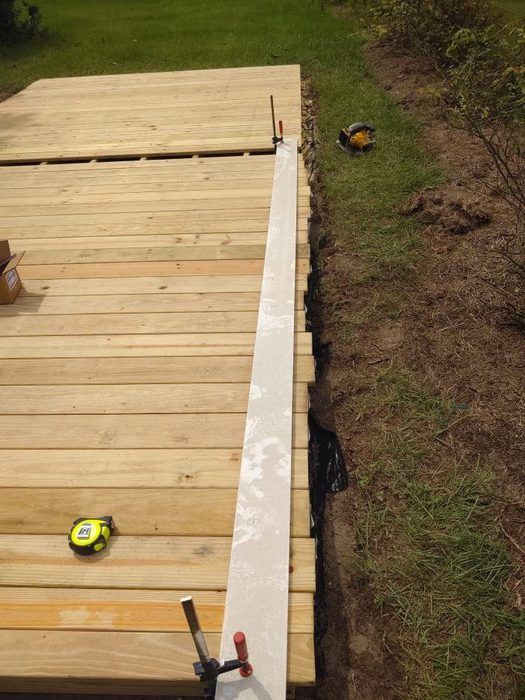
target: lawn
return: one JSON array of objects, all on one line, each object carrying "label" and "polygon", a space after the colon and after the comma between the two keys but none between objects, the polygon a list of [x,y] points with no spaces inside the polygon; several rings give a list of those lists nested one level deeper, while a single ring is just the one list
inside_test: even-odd
[{"label": "lawn", "polygon": [[523,25],[525,22],[525,3],[521,0],[494,0],[493,3],[497,10],[502,13],[504,20]]},{"label": "lawn", "polygon": [[[384,299],[371,292],[370,313],[391,317],[405,298],[423,252],[417,225],[396,213],[409,194],[444,177],[420,141],[421,127],[376,85],[366,66],[363,53],[365,37],[361,24],[352,20],[352,7],[335,15],[329,2],[320,0],[111,0],[40,0],[47,36],[22,46],[0,47],[0,91],[15,92],[37,79],[61,76],[297,63],[312,81],[318,104],[318,158],[326,204],[325,231],[335,251],[360,259],[360,284],[379,280],[385,291]],[[436,476],[432,489],[422,481],[416,466],[429,441],[450,419],[449,405],[429,393],[405,367],[384,376],[378,371],[377,385],[365,397],[369,407],[390,411],[403,420],[403,431],[391,434],[375,470],[383,470],[387,479],[395,470],[399,495],[405,506],[397,513],[369,512],[367,522],[356,522],[356,529],[366,533],[375,518],[388,518],[393,557],[377,559],[366,535],[353,567],[367,572],[377,603],[387,606],[396,620],[388,634],[408,675],[402,697],[427,698],[489,697],[485,692],[494,660],[489,636],[496,636],[509,658],[520,652],[508,616],[503,584],[508,567],[505,550],[487,523],[485,492],[492,488],[485,474],[468,481],[450,470]],[[334,146],[340,127],[362,119],[375,122],[379,146],[367,157],[351,159]],[[340,307],[341,331],[351,343],[354,319],[350,297]],[[351,482],[365,494],[369,483]]]}]

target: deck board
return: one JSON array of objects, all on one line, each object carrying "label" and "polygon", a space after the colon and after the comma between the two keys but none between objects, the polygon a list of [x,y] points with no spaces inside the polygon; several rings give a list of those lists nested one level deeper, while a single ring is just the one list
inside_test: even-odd
[{"label": "deck board", "polygon": [[[0,538],[0,561],[3,584],[7,586],[101,588],[175,589],[225,590],[226,586],[232,538],[213,536],[115,536],[106,550],[95,560],[72,555],[62,535],[16,535],[2,534]],[[313,592],[315,588],[315,573],[312,564],[314,541],[307,537],[292,539],[290,563],[290,591]]]},{"label": "deck board", "polygon": [[[241,454],[240,448],[226,449],[215,448],[145,449],[30,449],[6,449],[2,450],[2,459],[0,463],[0,483],[6,488],[97,488],[102,483],[105,489],[119,488],[215,489],[236,488],[238,484]],[[303,448],[292,451],[292,484],[294,489],[308,489],[308,459],[307,450]]]},{"label": "deck board", "polygon": [[26,161],[51,159],[115,157],[171,154],[237,152],[271,148],[271,129],[270,94],[274,95],[278,119],[283,119],[287,135],[301,137],[301,126],[299,66],[274,66],[204,71],[193,71],[105,76],[90,76],[37,81],[15,96],[0,105],[0,161]]},{"label": "deck board", "polygon": [[[173,695],[174,686],[184,695],[202,695],[203,688],[195,682],[192,665],[195,659],[195,649],[188,633],[152,633],[59,631],[8,630],[0,632],[0,683],[4,691],[23,689],[28,692],[56,692],[133,693],[137,691],[149,694]],[[313,680],[313,639],[311,634],[290,634],[289,639],[289,679],[291,684],[311,684]],[[207,638],[212,654],[218,654],[221,634],[208,634]],[[97,664],[91,672],[84,660],[104,658],[105,663]]]},{"label": "deck board", "polygon": [[[1,166],[3,162],[107,156],[269,150],[269,89],[273,91],[286,126],[300,136],[300,91],[298,66],[125,76],[103,76],[39,81],[0,106],[0,236],[9,237],[14,250],[26,250],[19,269],[25,287],[12,307],[0,307],[0,384],[9,397],[2,407],[0,498],[5,506],[0,517],[0,686],[12,691],[180,694],[201,693],[191,667],[195,654],[177,600],[189,590],[195,597],[213,652],[218,653],[223,617],[272,188],[275,155],[193,157]],[[292,470],[291,561],[288,683],[311,684],[315,678],[313,644],[314,543],[309,534],[307,388],[314,379],[311,333],[306,332],[303,302],[309,268],[308,229],[309,193],[305,168],[300,162],[298,179],[295,354]],[[74,518],[111,512],[118,526],[107,551],[88,561],[75,557],[67,547],[66,534]],[[96,649],[105,655],[105,671],[86,677],[79,659]],[[208,136],[204,126],[211,118],[218,130]]]},{"label": "deck board", "polygon": [[[167,377],[175,377],[178,384],[199,382],[207,384],[228,383],[245,383],[250,381],[252,361],[251,357],[215,357],[151,357],[146,364],[142,358],[76,358],[62,359],[50,358],[6,360],[0,364],[0,386],[17,385],[122,384],[164,384]],[[296,381],[309,383],[314,381],[314,370],[313,357],[306,355],[299,355],[296,359],[294,370]]]},{"label": "deck board", "polygon": [[[7,534],[61,534],[69,528],[80,512],[111,512],[117,524],[119,535],[184,536],[228,536],[232,533],[237,493],[236,488],[218,490],[214,488],[198,489],[143,489],[116,488],[52,488],[0,488],[0,496],[3,506],[0,512],[0,532]],[[309,499],[307,490],[294,489],[292,496],[292,537],[309,537],[310,530]]]},{"label": "deck board", "polygon": [[[111,589],[85,589],[80,597],[77,589],[27,588],[16,588],[2,587],[0,591],[0,612],[3,629],[20,629],[118,631],[171,632],[187,632],[187,623],[178,599],[188,591],[179,591]],[[220,632],[222,628],[225,597],[225,592],[195,590],[190,592],[194,597],[199,610],[200,622],[206,632]],[[313,623],[312,594],[291,592],[289,605],[290,633],[310,633]]]},{"label": "deck board", "polygon": [[[2,416],[2,430],[0,434],[0,448],[39,449],[83,449],[96,448],[101,449],[188,448],[237,448],[243,445],[245,413],[207,413],[187,414],[139,414],[81,415],[26,415],[23,419],[15,415]],[[308,447],[306,413],[294,414],[294,448]]]}]

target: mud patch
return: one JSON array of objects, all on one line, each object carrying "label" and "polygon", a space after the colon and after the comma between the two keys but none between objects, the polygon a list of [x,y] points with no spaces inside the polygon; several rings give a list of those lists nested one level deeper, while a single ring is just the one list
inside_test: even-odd
[{"label": "mud patch", "polygon": [[401,209],[401,213],[406,216],[414,217],[422,224],[440,229],[450,234],[464,234],[473,231],[490,222],[492,218],[489,204],[464,192],[460,186],[451,184],[441,188],[427,188],[412,196],[409,200]]}]

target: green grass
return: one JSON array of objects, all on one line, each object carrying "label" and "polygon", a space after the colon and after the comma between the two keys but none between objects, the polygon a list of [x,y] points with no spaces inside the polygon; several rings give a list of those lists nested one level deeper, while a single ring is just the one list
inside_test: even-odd
[{"label": "green grass", "polygon": [[[398,206],[413,191],[438,182],[444,177],[420,144],[421,127],[391,101],[372,79],[363,57],[364,38],[361,26],[333,15],[329,4],[320,0],[82,0],[40,0],[47,36],[25,45],[0,47],[0,90],[15,91],[39,78],[88,74],[295,63],[301,63],[303,73],[311,77],[318,101],[318,157],[328,207],[326,228],[337,252],[359,259],[359,271],[343,282],[349,292],[339,303],[336,320],[347,344],[363,324],[396,318],[423,253],[418,227],[397,214]],[[434,441],[462,409],[430,393],[404,368],[381,375],[362,399],[363,411],[384,412],[391,429],[375,437],[381,447],[372,463],[357,474],[359,486],[369,506],[359,526],[364,547],[359,566],[367,570],[379,604],[385,605],[397,621],[399,656],[407,671],[406,698],[497,698],[486,691],[504,666],[510,674],[522,650],[517,620],[509,614],[503,582],[510,568],[506,552],[491,520],[491,480],[480,466],[448,464],[423,479],[422,471]],[[361,119],[373,121],[377,129],[378,147],[364,158],[350,158],[334,146],[340,127]],[[359,309],[353,305],[352,286],[366,290],[367,303]]]},{"label": "green grass", "polygon": [[525,3],[521,0],[492,0],[492,3],[497,11],[501,13],[505,21],[522,24],[525,22]]},{"label": "green grass", "polygon": [[373,583],[376,600],[390,610],[394,609],[400,626],[396,642],[404,649],[406,668],[413,682],[405,697],[433,700],[457,698],[472,700],[520,696],[525,676],[525,617],[510,610],[504,583],[513,571],[507,549],[499,536],[495,517],[497,488],[492,474],[481,465],[450,459],[436,460],[436,438],[453,422],[466,415],[464,407],[431,392],[405,369],[394,368],[378,375],[374,394],[367,396],[365,410],[383,411],[387,428],[379,439],[375,459],[359,471],[358,481],[367,501],[366,517],[361,521],[360,538],[363,550],[361,566]]}]

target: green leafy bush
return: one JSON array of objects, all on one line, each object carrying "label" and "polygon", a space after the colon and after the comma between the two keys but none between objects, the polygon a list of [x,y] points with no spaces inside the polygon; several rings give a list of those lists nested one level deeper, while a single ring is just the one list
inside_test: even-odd
[{"label": "green leafy bush", "polygon": [[449,113],[453,123],[478,139],[491,159],[494,166],[495,179],[486,181],[482,185],[508,204],[514,212],[514,229],[505,233],[507,243],[503,254],[508,263],[509,278],[498,285],[505,298],[505,304],[515,325],[525,330],[525,304],[524,300],[525,282],[525,29],[491,26],[474,32],[468,29],[458,30],[446,51],[451,64],[444,74],[445,82],[444,98],[450,109]]},{"label": "green leafy bush", "polygon": [[452,100],[452,105],[462,119],[468,121],[491,122],[496,120],[507,127],[525,121],[525,30],[491,26],[477,31],[464,28],[456,32],[446,50],[446,55],[452,64],[445,76],[448,80],[448,93]]},{"label": "green leafy bush", "polygon": [[486,0],[377,0],[372,7],[381,34],[392,38],[406,47],[431,56],[440,63],[446,63],[452,58],[447,56],[447,50],[455,35],[460,30],[468,29],[476,31],[491,25],[492,16]]},{"label": "green leafy bush", "polygon": [[16,41],[36,36],[42,33],[40,8],[36,5],[25,2],[17,2],[17,0],[0,0],[0,38],[10,41]]}]

